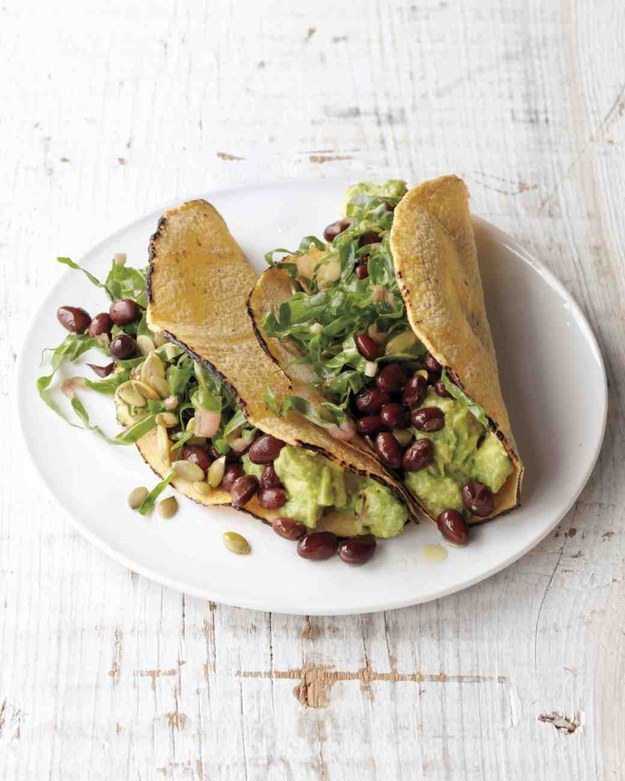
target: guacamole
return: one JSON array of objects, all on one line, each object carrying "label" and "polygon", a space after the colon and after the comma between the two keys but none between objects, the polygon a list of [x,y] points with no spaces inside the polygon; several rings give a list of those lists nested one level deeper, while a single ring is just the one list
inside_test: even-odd
[{"label": "guacamole", "polygon": [[464,508],[461,493],[462,486],[470,480],[476,480],[485,484],[495,494],[500,490],[513,468],[512,463],[499,439],[480,422],[462,401],[452,398],[441,398],[430,387],[421,407],[437,407],[445,413],[445,425],[441,430],[432,432],[414,431],[416,438],[428,437],[435,444],[433,462],[423,470],[406,473],[405,482],[422,500],[433,514],[437,515],[445,509],[450,508],[463,512]]},{"label": "guacamole", "polygon": [[[353,512],[361,523],[360,534],[372,533],[377,537],[393,537],[401,532],[407,520],[407,509],[389,488],[372,479],[358,476],[335,465],[322,455],[303,448],[285,445],[274,462],[274,470],[287,491],[288,499],[282,510],[284,515],[304,523],[308,528],[315,528],[326,507]],[[247,473],[254,474],[255,466],[243,458],[243,468]]]}]

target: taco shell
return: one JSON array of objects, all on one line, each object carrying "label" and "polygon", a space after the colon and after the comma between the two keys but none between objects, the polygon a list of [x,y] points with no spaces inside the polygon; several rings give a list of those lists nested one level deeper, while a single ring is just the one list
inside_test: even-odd
[{"label": "taco shell", "polygon": [[445,369],[454,383],[483,408],[491,426],[502,443],[513,464],[513,470],[506,483],[496,496],[496,505],[491,518],[513,509],[519,505],[523,471],[500,387],[496,357],[486,310],[468,201],[468,192],[462,180],[454,176],[444,176],[412,188],[402,199],[396,208],[390,236],[390,244],[399,285],[413,332]]},{"label": "taco shell", "polygon": [[[148,276],[148,324],[207,367],[229,388],[247,419],[259,429],[289,444],[304,447],[320,453],[342,468],[374,479],[388,486],[401,496],[411,511],[415,505],[403,484],[383,467],[371,453],[362,451],[350,443],[335,439],[327,431],[294,412],[280,418],[268,409],[264,401],[268,384],[279,407],[284,398],[296,392],[288,378],[269,358],[258,343],[252,323],[246,314],[247,296],[258,278],[223,220],[212,204],[196,199],[170,210],[162,217],[150,245],[150,268]],[[335,531],[343,537],[355,532],[357,521],[336,513],[323,515],[318,527]],[[158,462],[154,444],[147,434],[139,443],[144,457],[157,472],[166,465]],[[261,507],[255,498],[245,507],[246,511],[266,520],[273,520],[281,511],[268,511]],[[220,492],[214,497],[203,498],[205,504],[228,503],[230,494]],[[182,492],[190,496],[191,486],[181,485]]]}]

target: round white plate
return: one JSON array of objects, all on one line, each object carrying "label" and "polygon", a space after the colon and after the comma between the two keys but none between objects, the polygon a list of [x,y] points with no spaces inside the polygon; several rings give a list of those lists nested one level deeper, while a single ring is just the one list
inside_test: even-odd
[{"label": "round white plate", "polygon": [[[157,581],[188,593],[235,606],[302,614],[351,614],[391,609],[431,600],[470,586],[509,565],[537,544],[564,517],[589,477],[600,448],[606,420],[606,377],[598,345],[580,309],[550,272],[508,236],[482,220],[474,220],[488,312],[497,349],[502,386],[527,474],[522,509],[475,530],[470,545],[462,550],[446,546],[447,558],[435,565],[424,552],[425,545],[442,543],[436,528],[428,522],[410,528],[399,538],[380,543],[375,557],[366,567],[350,568],[336,558],[324,563],[306,562],[296,555],[295,547],[252,518],[228,508],[205,509],[184,498],[175,519],[144,518],[128,509],[125,498],[134,486],[155,484],[154,476],[133,447],[111,447],[96,435],[68,426],[40,401],[35,390],[42,349],[60,342],[65,334],[54,317],[60,304],[82,305],[94,314],[107,306],[104,295],[80,273],[59,268],[59,279],[38,310],[24,344],[19,367],[19,412],[26,442],[38,472],[79,531],[119,562]],[[263,253],[275,247],[295,248],[303,235],[318,234],[336,217],[346,182],[286,182],[207,193],[259,272],[264,266]],[[114,233],[80,260],[95,275],[104,277],[115,252],[127,252],[130,265],[146,265],[148,241],[160,213],[153,213]],[[94,419],[114,434],[116,428],[110,399],[85,391],[81,394]],[[221,537],[225,530],[241,531],[252,544],[253,555],[237,557],[223,547]]]}]

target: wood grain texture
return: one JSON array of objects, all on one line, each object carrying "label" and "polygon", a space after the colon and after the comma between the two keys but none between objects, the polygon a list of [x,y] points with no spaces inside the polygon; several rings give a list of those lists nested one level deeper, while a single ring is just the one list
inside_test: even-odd
[{"label": "wood grain texture", "polygon": [[108,560],[74,532],[24,459],[12,412],[5,422],[0,474],[0,777],[14,781],[192,779],[273,780],[429,779],[623,779],[625,758],[622,692],[625,686],[624,483],[625,249],[622,212],[625,201],[625,6],[616,0],[485,0],[362,0],[175,2],[5,0],[0,7],[0,397],[12,411],[16,355],[33,310],[59,272],[50,259],[60,253],[78,256],[104,235],[157,205],[222,184],[295,176],[402,176],[412,181],[446,172],[458,173],[470,186],[473,210],[514,235],[547,263],[583,306],[601,342],[610,375],[610,420],[600,463],[578,502],[557,530],[518,563],[471,590],[422,607],[363,617],[307,619],[224,608],[156,586]]}]

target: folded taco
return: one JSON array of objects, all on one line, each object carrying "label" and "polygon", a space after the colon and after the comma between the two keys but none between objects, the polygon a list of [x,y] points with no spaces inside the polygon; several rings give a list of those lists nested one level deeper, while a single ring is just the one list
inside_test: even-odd
[{"label": "folded taco", "polygon": [[324,241],[307,236],[296,251],[276,250],[266,256],[271,266],[257,281],[247,307],[265,351],[301,386],[307,382],[325,399],[327,409],[344,427],[352,420],[361,438],[351,443],[372,453],[406,485],[422,510],[455,542],[466,542],[468,524],[493,518],[518,506],[523,472],[499,383],[496,358],[486,313],[466,188],[460,179],[448,175],[408,190],[403,182],[394,180],[381,185],[362,183],[347,190],[343,218],[325,228]]},{"label": "folded taco", "polygon": [[[322,396],[296,394],[296,386],[262,351],[245,310],[247,297],[257,277],[217,210],[205,201],[195,200],[165,212],[151,241],[148,280],[148,326],[167,340],[183,366],[189,365],[199,384],[181,416],[181,426],[193,436],[211,468],[216,456],[225,459],[226,467],[238,477],[206,493],[204,501],[231,501],[235,506],[267,521],[283,516],[318,531],[331,531],[340,536],[372,534],[378,537],[391,537],[401,532],[415,505],[402,482],[364,447],[344,440],[354,431],[335,422],[330,412],[324,411]],[[144,448],[144,456],[160,472],[168,468],[167,451],[176,446],[176,434],[160,428]],[[315,423],[304,415],[319,415]]]}]

